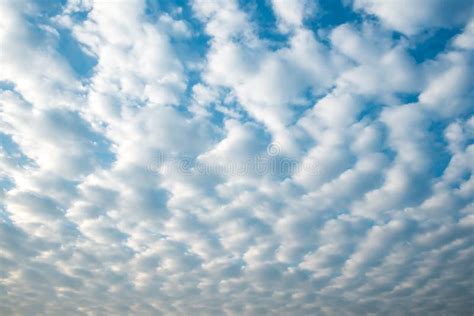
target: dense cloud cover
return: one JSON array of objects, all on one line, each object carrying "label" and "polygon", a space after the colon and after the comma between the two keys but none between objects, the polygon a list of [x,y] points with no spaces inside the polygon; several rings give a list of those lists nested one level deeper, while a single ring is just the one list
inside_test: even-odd
[{"label": "dense cloud cover", "polygon": [[473,79],[474,26],[473,3],[469,0],[374,0],[144,1],[70,0],[66,2],[1,0],[0,13],[0,315],[472,315],[474,311],[474,92]]}]

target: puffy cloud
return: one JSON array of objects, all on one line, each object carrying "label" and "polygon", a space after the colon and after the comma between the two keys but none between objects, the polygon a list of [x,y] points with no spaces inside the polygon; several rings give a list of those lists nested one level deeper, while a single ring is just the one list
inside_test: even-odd
[{"label": "puffy cloud", "polygon": [[376,15],[386,25],[391,28],[409,35],[413,35],[418,32],[435,27],[451,27],[462,26],[471,16],[473,7],[471,2],[466,0],[455,0],[448,2],[440,0],[430,1],[432,0],[398,1],[388,1],[360,0],[355,0],[353,4],[354,8],[363,10],[370,14]]},{"label": "puffy cloud", "polygon": [[474,20],[470,19],[472,20],[465,26],[464,32],[457,36],[454,40],[454,42],[455,46],[466,49],[473,49],[474,47]]},{"label": "puffy cloud", "polygon": [[[472,313],[472,280],[474,207],[474,113],[472,109],[472,29],[468,1],[355,2],[324,15],[332,8],[324,2],[303,1],[244,4],[238,1],[194,1],[187,3],[136,1],[116,3],[72,0],[62,4],[3,1],[0,5],[0,40],[2,44],[0,84],[0,314],[97,315],[103,314],[184,315],[277,315],[441,314],[466,315]],[[419,33],[443,47],[419,62],[412,50],[426,50]],[[332,13],[348,18],[338,25],[326,20]],[[448,40],[433,30],[444,27],[454,30]],[[361,13],[376,14],[380,22]]]},{"label": "puffy cloud", "polygon": [[305,18],[309,15],[313,13],[316,8],[316,2],[311,1],[301,0],[289,2],[278,0],[273,0],[272,3],[273,9],[278,17],[280,21],[279,26],[283,31],[290,29],[294,27],[301,27]]},{"label": "puffy cloud", "polygon": [[426,87],[419,97],[420,103],[437,114],[443,116],[455,116],[469,113],[469,109],[472,104],[472,100],[474,96],[472,90],[472,74],[470,71],[473,65],[472,58],[472,52],[449,52],[438,57],[434,62],[432,69],[427,71],[428,82]]},{"label": "puffy cloud", "polygon": [[[380,30],[370,23],[366,23],[358,30],[353,25],[344,24],[335,28],[330,35],[331,42],[336,49],[351,60],[356,63],[357,67],[352,67],[347,70],[337,79],[338,87],[343,89],[352,91],[356,94],[370,96],[380,99],[384,102],[389,103],[393,102],[393,95],[397,93],[418,93],[421,89],[422,75],[421,70],[417,67],[413,58],[408,54],[404,42],[393,43],[389,34]],[[390,72],[390,77],[385,75]]]},{"label": "puffy cloud", "polygon": [[59,32],[47,22],[30,23],[29,20],[41,14],[41,9],[33,3],[26,1],[3,1],[0,5],[2,16],[0,28],[0,41],[2,45],[2,51],[0,58],[2,69],[0,73],[0,80],[13,83],[17,89],[27,101],[33,101],[41,108],[61,107],[74,108],[80,105],[82,92],[81,83],[76,79],[72,69],[65,58],[55,49],[58,45]]}]

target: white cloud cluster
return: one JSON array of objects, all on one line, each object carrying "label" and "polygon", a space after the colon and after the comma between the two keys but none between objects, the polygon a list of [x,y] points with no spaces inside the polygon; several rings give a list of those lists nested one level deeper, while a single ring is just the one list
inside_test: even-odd
[{"label": "white cloud cluster", "polygon": [[279,24],[278,26],[282,31],[287,31],[294,27],[301,27],[303,24],[305,18],[314,13],[317,6],[315,1],[307,0],[298,0],[289,2],[281,0],[273,0],[272,5],[273,9],[279,20]]},{"label": "white cloud cluster", "polygon": [[[0,1],[0,315],[399,315],[472,315],[474,244],[474,170],[473,21],[469,1],[354,1],[350,7],[361,19],[318,30],[310,28],[308,20],[321,17],[327,9],[316,1],[267,1],[263,8],[274,18],[275,37],[263,35],[259,23],[241,2],[196,0],[179,6],[142,0],[110,2],[69,0],[65,5],[19,1]],[[441,27],[456,28],[457,32],[433,58],[417,60],[411,54],[420,32]],[[261,173],[255,164],[241,172],[221,172],[233,164],[254,164],[256,156],[282,167],[287,161],[316,169],[297,168],[289,172]],[[82,59],[94,59],[90,71],[78,71],[73,62],[80,64]],[[75,55],[63,47],[66,41],[74,43]],[[205,173],[198,166],[209,167]]]},{"label": "white cloud cluster", "polygon": [[396,1],[358,0],[353,0],[353,8],[362,10],[370,14],[377,15],[386,26],[411,36],[412,35],[430,28],[437,27],[463,26],[473,16],[473,5],[471,1],[467,0],[453,0],[449,1],[437,0],[400,0]]}]

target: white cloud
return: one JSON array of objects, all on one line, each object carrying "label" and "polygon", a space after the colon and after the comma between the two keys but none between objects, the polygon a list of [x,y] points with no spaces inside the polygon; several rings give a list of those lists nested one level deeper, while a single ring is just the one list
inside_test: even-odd
[{"label": "white cloud", "polygon": [[79,104],[83,90],[81,85],[75,77],[71,68],[63,57],[55,49],[58,39],[57,31],[46,24],[39,23],[35,24],[28,23],[28,17],[39,14],[39,9],[35,4],[24,1],[3,1],[0,5],[1,16],[0,33],[0,43],[2,43],[2,52],[0,56],[0,62],[2,66],[0,74],[0,80],[14,83],[16,88],[27,101],[34,102],[41,108],[53,108],[57,107],[76,108]]},{"label": "white cloud", "polygon": [[471,106],[472,108],[472,100],[474,96],[472,90],[472,74],[470,70],[473,66],[472,57],[472,52],[450,52],[441,55],[435,60],[427,75],[428,79],[427,86],[420,96],[420,103],[425,107],[442,116],[454,116],[468,113]]},{"label": "white cloud", "polygon": [[284,31],[290,30],[295,27],[301,27],[305,18],[310,15],[313,14],[317,6],[315,2],[310,0],[300,0],[288,2],[289,1],[276,0],[272,0],[273,9],[280,20],[278,27]]},{"label": "white cloud", "polygon": [[469,23],[465,26],[464,32],[458,35],[454,40],[454,45],[461,48],[468,49],[473,49],[474,47],[474,21],[472,18]]},{"label": "white cloud", "polygon": [[353,4],[354,8],[363,10],[370,14],[373,14],[380,18],[383,23],[388,27],[404,33],[408,35],[413,35],[423,30],[435,27],[449,27],[462,26],[469,19],[472,12],[472,3],[467,0],[453,0],[448,2],[440,0],[416,0],[410,1],[406,0],[392,1],[354,0]]}]

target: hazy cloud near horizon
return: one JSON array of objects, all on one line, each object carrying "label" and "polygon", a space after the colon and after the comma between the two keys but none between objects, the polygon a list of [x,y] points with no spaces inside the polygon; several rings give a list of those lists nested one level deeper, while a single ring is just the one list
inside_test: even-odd
[{"label": "hazy cloud near horizon", "polygon": [[1,0],[0,5],[0,315],[472,315],[474,311],[474,12],[471,0],[413,0],[386,1],[364,0],[222,0],[168,1],[142,0],[108,1],[103,0],[27,1]]}]

